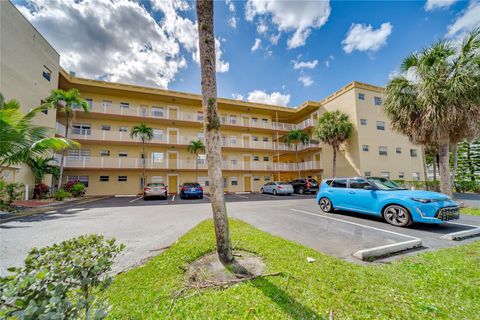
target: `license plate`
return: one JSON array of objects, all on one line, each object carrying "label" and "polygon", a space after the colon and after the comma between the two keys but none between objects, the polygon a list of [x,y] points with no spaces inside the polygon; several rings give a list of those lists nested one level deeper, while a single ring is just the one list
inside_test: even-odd
[{"label": "license plate", "polygon": [[153,191],[159,191],[161,189],[157,188],[153,188]]},{"label": "license plate", "polygon": [[190,191],[196,191],[196,189],[194,188],[190,188]]}]

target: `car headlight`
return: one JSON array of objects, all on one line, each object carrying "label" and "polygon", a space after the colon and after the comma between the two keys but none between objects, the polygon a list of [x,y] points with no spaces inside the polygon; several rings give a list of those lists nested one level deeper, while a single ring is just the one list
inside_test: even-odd
[{"label": "car headlight", "polygon": [[433,201],[431,199],[415,198],[411,198],[411,200],[412,200],[423,203],[429,203]]}]

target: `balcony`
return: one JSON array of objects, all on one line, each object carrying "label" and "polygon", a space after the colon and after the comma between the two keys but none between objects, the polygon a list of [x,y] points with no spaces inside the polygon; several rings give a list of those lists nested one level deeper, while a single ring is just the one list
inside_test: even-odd
[{"label": "balcony", "polygon": [[[139,107],[130,105],[127,106],[118,104],[119,105],[96,103],[91,103],[91,107],[90,111],[96,113],[136,117],[142,117],[154,119],[176,120],[194,123],[200,125],[203,121],[203,116],[200,114],[195,112],[181,111],[176,108],[170,110],[168,107],[162,110],[153,110],[150,108]],[[294,124],[270,121],[266,122],[260,121],[254,121],[250,119],[247,121],[239,117],[235,120],[228,118],[221,118],[221,124],[227,126],[245,127],[281,131],[288,131],[294,128]],[[78,108],[77,111],[84,112]]]},{"label": "balcony", "polygon": [[[72,158],[67,156],[64,160],[65,168],[102,169],[143,169],[143,159],[139,158],[121,157],[82,157]],[[297,171],[297,165],[294,163],[282,163],[270,162],[252,161],[246,162],[240,161],[224,160],[222,163],[222,170],[253,171]],[[194,160],[169,159],[155,162],[150,158],[146,158],[146,168],[150,170],[196,170],[195,164]],[[320,161],[308,161],[299,163],[299,170],[303,171],[310,170],[321,170]],[[198,163],[198,170],[207,170],[207,163]],[[60,162],[60,156],[57,155],[58,162]]]}]

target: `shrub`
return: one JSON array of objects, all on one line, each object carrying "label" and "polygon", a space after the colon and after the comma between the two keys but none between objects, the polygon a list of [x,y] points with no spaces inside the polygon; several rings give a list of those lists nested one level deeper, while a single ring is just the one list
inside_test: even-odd
[{"label": "shrub", "polygon": [[9,205],[14,201],[18,199],[22,193],[21,187],[22,189],[24,185],[21,183],[15,182],[17,183],[7,183],[5,187],[6,192],[7,196],[7,200],[6,204]]},{"label": "shrub", "polygon": [[54,195],[54,199],[58,201],[62,201],[66,198],[70,197],[71,195],[70,193],[62,189],[61,189],[57,191],[56,191]]},{"label": "shrub", "polygon": [[75,197],[79,197],[84,195],[85,193],[85,185],[78,181],[70,181],[64,186],[64,190],[68,192]]},{"label": "shrub", "polygon": [[111,268],[114,259],[123,249],[124,245],[116,245],[114,239],[106,240],[100,235],[85,235],[62,242],[49,247],[31,250],[27,256],[24,268],[10,268],[11,275],[0,278],[0,303],[2,307],[0,311],[0,318],[31,319],[102,319],[106,317],[109,309],[107,302],[99,295],[112,283],[112,277],[106,274]]},{"label": "shrub", "polygon": [[455,190],[458,192],[462,193],[470,191],[474,192],[478,192],[479,191],[474,191],[478,188],[478,184],[474,181],[470,180],[462,180],[458,181],[455,181]]},{"label": "shrub", "polygon": [[46,196],[50,191],[50,187],[43,183],[39,183],[35,185],[34,190],[34,198],[39,199],[44,199]]}]

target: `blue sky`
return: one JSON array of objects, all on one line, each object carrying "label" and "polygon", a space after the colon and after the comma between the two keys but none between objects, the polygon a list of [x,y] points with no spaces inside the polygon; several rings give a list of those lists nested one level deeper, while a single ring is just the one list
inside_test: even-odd
[{"label": "blue sky", "polygon": [[[215,31],[221,53],[217,52],[217,68],[218,94],[222,97],[296,106],[307,100],[320,100],[353,80],[383,86],[397,69],[402,59],[411,52],[421,49],[442,38],[454,40],[480,23],[480,1],[439,1],[289,1],[251,0],[247,1],[215,1]],[[141,3],[133,3],[122,0],[112,3],[107,0],[63,1],[32,0],[14,3],[62,55],[62,66],[80,76],[166,88],[181,91],[200,93],[200,72],[196,57],[196,18],[193,2],[158,0],[147,0]]]}]

